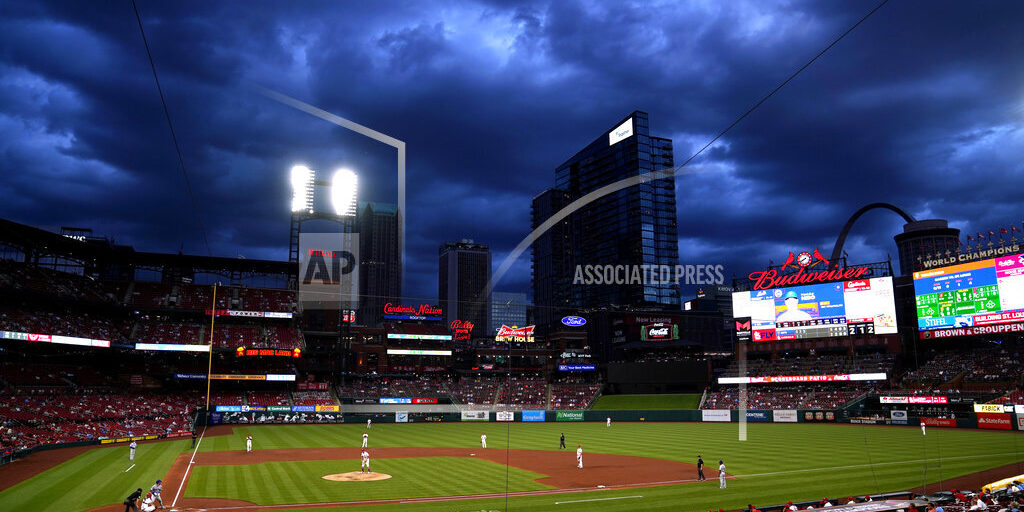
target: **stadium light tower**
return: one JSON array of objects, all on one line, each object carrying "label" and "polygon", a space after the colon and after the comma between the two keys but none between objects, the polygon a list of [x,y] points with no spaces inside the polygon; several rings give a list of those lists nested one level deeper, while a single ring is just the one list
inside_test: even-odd
[{"label": "stadium light tower", "polygon": [[[318,179],[318,172],[305,165],[297,164],[290,169],[290,183],[292,188],[290,240],[289,247],[289,262],[294,265],[294,273],[289,284],[292,289],[297,287],[299,256],[299,241],[303,223],[310,220],[319,219],[333,221],[340,225],[340,231],[344,233],[352,233],[358,206],[357,185],[357,174],[351,170],[342,167],[335,171],[330,182]],[[334,208],[316,207],[317,187],[329,188],[329,198]]]},{"label": "stadium light tower", "polygon": [[292,213],[303,212],[310,214],[314,213],[313,207],[314,191],[314,171],[303,165],[297,165],[292,167],[291,172],[291,181],[293,193],[292,198],[291,209]]},{"label": "stadium light tower", "polygon": [[331,185],[331,199],[336,215],[340,217],[350,217],[355,216],[357,208],[357,176],[353,171],[343,168],[337,170],[333,177]]}]

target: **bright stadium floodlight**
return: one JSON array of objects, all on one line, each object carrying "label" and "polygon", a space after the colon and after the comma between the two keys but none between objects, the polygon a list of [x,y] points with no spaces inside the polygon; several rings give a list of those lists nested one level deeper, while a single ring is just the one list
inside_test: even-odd
[{"label": "bright stadium floodlight", "polygon": [[303,165],[297,165],[292,167],[291,172],[291,181],[293,192],[291,207],[291,212],[298,212],[305,211],[309,213],[313,213],[314,171]]},{"label": "bright stadium floodlight", "polygon": [[332,202],[335,212],[338,216],[355,216],[357,207],[357,176],[352,170],[342,168],[336,171],[333,177],[331,185],[331,196]]}]

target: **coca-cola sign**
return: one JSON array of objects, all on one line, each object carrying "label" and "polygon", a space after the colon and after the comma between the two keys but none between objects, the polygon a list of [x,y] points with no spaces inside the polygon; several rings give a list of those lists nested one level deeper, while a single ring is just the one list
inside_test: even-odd
[{"label": "coca-cola sign", "polygon": [[467,340],[471,339],[471,333],[475,325],[471,321],[465,320],[453,320],[450,325],[450,329],[454,332],[453,339],[456,340]]},{"label": "coca-cola sign", "polygon": [[501,342],[535,342],[534,333],[535,326],[534,325],[523,327],[510,327],[506,325],[502,325],[497,334],[494,340]]},{"label": "coca-cola sign", "polygon": [[428,304],[421,304],[414,306],[410,305],[396,304],[389,302],[384,305],[384,317],[390,319],[423,320],[441,320],[443,315],[443,309],[439,306]]},{"label": "coca-cola sign", "polygon": [[678,339],[678,325],[674,324],[664,323],[660,323],[660,322],[644,326],[641,331],[641,339],[644,341],[656,341]]}]

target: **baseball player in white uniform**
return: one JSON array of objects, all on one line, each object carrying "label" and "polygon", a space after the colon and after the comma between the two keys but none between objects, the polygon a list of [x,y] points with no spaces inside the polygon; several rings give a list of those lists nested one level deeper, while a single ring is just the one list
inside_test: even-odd
[{"label": "baseball player in white uniform", "polygon": [[154,504],[159,502],[160,508],[165,508],[164,504],[162,501],[162,480],[158,479],[152,487],[151,485],[150,493],[152,497]]},{"label": "baseball player in white uniform", "polygon": [[920,425],[922,431],[922,435],[926,435],[926,423],[922,420],[920,424]]},{"label": "baseball player in white uniform", "polygon": [[153,497],[152,493],[147,493],[146,497],[142,502],[140,508],[141,512],[153,512],[156,508]]},{"label": "baseball player in white uniform", "polygon": [[246,440],[246,452],[248,453],[252,452],[252,437],[251,435],[247,435]]},{"label": "baseball player in white uniform", "polygon": [[130,451],[129,458],[130,462],[134,460],[135,452],[136,452],[137,444],[134,440],[129,445]]},{"label": "baseball player in white uniform", "polygon": [[362,435],[362,443],[361,447],[363,448],[367,448],[368,446],[368,434],[364,432]]},{"label": "baseball player in white uniform", "polygon": [[607,417],[606,422],[606,426],[609,427],[611,426],[611,418],[609,417]]},{"label": "baseball player in white uniform", "polygon": [[720,463],[719,468],[720,489],[726,489],[726,467],[723,460],[720,460],[719,463]]},{"label": "baseball player in white uniform", "polygon": [[577,466],[579,470],[583,468],[583,451],[581,445],[578,445],[578,447],[576,453],[578,464]]},{"label": "baseball player in white uniform", "polygon": [[369,417],[367,420],[367,429],[370,429],[372,425],[372,421]]},{"label": "baseball player in white uniform", "polygon": [[364,449],[361,453],[361,473],[370,473],[370,462],[369,455],[368,451]]},{"label": "baseball player in white uniform", "polygon": [[486,449],[487,448],[487,444],[486,443],[487,437],[485,433],[481,435],[481,442],[482,448]]}]

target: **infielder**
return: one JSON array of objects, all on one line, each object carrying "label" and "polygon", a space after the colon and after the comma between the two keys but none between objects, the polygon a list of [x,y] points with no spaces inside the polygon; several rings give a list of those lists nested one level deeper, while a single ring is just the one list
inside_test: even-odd
[{"label": "infielder", "polygon": [[364,432],[364,434],[362,434],[362,448],[367,448],[368,446],[368,434]]},{"label": "infielder", "polygon": [[366,473],[366,474],[370,473],[370,462],[369,455],[368,451],[364,449],[361,453],[361,473]]},{"label": "infielder", "polygon": [[162,501],[162,480],[158,479],[152,487],[151,485],[150,493],[152,496],[154,503],[159,502],[161,508],[165,507]]},{"label": "infielder", "polygon": [[726,489],[726,467],[723,460],[719,460],[719,469],[720,489]]},{"label": "infielder", "polygon": [[922,420],[920,424],[921,429],[922,431],[922,435],[926,435],[926,425],[924,421]]},{"label": "infielder", "polygon": [[486,444],[487,438],[486,434],[482,434],[481,437],[481,444],[483,449],[486,449],[487,447],[487,442]]},{"label": "infielder", "polygon": [[137,445],[137,444],[134,440],[129,445],[130,451],[129,460],[133,462],[136,451]]},{"label": "infielder", "polygon": [[581,445],[578,445],[578,447],[576,453],[578,464],[577,466],[579,470],[583,468],[583,451]]},{"label": "infielder", "polygon": [[251,435],[247,435],[246,440],[246,452],[251,454],[252,450],[252,437]]}]

